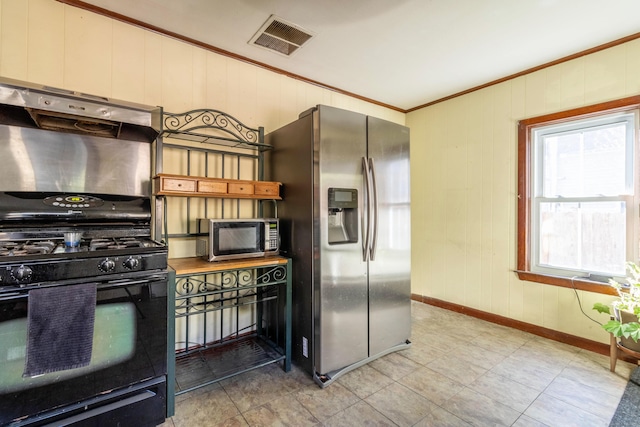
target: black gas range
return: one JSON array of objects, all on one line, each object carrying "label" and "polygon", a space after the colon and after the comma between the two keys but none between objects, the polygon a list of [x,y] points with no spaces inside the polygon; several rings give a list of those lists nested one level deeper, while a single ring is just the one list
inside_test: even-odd
[{"label": "black gas range", "polygon": [[[0,352],[0,425],[21,426],[36,426],[52,424],[91,425],[151,426],[163,422],[166,413],[167,329],[167,246],[151,238],[149,200],[145,197],[52,193],[46,192],[0,193],[0,334],[6,342]],[[70,369],[56,368],[55,372],[32,376],[25,371],[34,349],[30,340],[36,293],[48,292],[65,311],[79,310],[79,306],[89,304],[76,293],[91,288],[95,298],[90,312],[95,318],[91,341],[91,358],[86,366]],[[56,327],[59,314],[41,313],[51,319],[39,326],[55,330],[61,327],[82,329],[83,317]],[[65,206],[49,202],[57,200],[90,200],[89,206]]]},{"label": "black gas range", "polygon": [[162,109],[23,82],[0,78],[0,307],[0,426],[20,427],[49,425],[151,427],[163,423],[166,415],[167,347],[167,247],[152,238],[151,180],[159,158],[154,142],[161,129]]},{"label": "black gas range", "polygon": [[[52,196],[46,194],[24,196],[32,201],[40,199],[43,207],[36,216],[31,209],[23,209],[29,213],[17,221],[10,220],[6,210],[2,211],[5,219],[0,219],[0,334],[7,343],[0,351],[0,402],[0,425],[21,426],[37,426],[50,424],[93,425],[151,426],[163,422],[166,411],[167,327],[167,246],[150,237],[150,215],[126,214],[130,199],[120,205],[115,197],[92,195],[93,200],[112,199],[109,203],[112,217],[73,214],[74,218],[64,218],[69,213],[67,207],[47,206],[42,200]],[[32,350],[27,341],[32,329],[30,317],[36,292],[47,291],[70,311],[87,302],[77,298],[76,290],[95,289],[95,306],[90,311],[95,316],[90,363],[84,367],[69,369],[28,377],[23,373]],[[56,315],[42,327],[55,328]],[[16,198],[0,192],[0,202]],[[84,211],[92,207],[71,208]],[[87,197],[73,193],[72,198]],[[61,209],[63,217],[54,217]],[[147,200],[136,204],[148,205]]]},{"label": "black gas range", "polygon": [[0,293],[9,291],[26,290],[44,286],[60,285],[88,279],[95,281],[113,280],[137,277],[159,271],[165,271],[167,267],[167,249],[165,245],[146,237],[136,236],[104,237],[116,231],[111,229],[103,232],[94,231],[90,233],[103,237],[82,238],[76,246],[68,246],[62,237],[56,238],[52,237],[48,238],[29,237],[28,233],[4,233],[4,238],[0,238]]}]

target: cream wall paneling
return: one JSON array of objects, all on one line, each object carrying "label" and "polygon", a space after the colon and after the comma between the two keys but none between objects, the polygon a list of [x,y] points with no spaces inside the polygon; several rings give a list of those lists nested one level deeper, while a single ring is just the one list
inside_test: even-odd
[{"label": "cream wall paneling", "polygon": [[[412,252],[412,279],[413,293],[452,302],[502,316],[604,343],[608,342],[608,335],[597,325],[582,314],[574,290],[518,280],[514,272],[516,248],[517,121],[521,119],[638,94],[640,88],[640,42],[635,40],[618,46],[547,68],[431,106],[407,114],[407,124],[412,130],[412,182],[422,185],[412,185],[413,215],[412,224],[416,246]],[[608,296],[580,291],[578,295],[586,312],[601,321],[608,320],[590,309],[594,302],[610,300]]]}]

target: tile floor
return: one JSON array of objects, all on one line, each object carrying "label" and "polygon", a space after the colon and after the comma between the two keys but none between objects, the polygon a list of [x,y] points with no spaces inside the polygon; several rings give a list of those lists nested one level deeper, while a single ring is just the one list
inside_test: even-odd
[{"label": "tile floor", "polygon": [[[277,365],[273,364],[176,397],[176,415],[164,422],[163,427],[234,426],[513,426],[523,427],[544,426],[607,426],[618,404],[634,365],[619,361],[615,373],[610,373],[608,357],[452,312],[412,301],[412,348],[385,356],[349,373],[324,389],[319,388],[306,373],[295,367],[287,374]],[[456,338],[441,333],[454,325]]]}]

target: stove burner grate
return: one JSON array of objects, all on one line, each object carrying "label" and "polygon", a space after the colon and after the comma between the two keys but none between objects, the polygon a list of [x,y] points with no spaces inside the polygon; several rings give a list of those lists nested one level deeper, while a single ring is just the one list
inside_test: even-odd
[{"label": "stove burner grate", "polygon": [[136,238],[130,237],[123,237],[119,238],[104,239],[106,238],[92,239],[89,243],[89,251],[107,249],[122,249],[139,247],[143,247],[146,245],[142,241]]},{"label": "stove burner grate", "polygon": [[82,239],[78,247],[66,247],[62,239],[25,240],[27,241],[14,240],[0,241],[0,258],[9,257],[23,257],[32,255],[61,254],[75,252],[84,252],[116,250],[132,250],[138,248],[152,248],[161,246],[157,242],[144,237],[112,237],[108,238],[104,238]]},{"label": "stove burner grate", "polygon": [[42,241],[28,241],[20,243],[9,241],[4,242],[0,241],[0,256],[12,256],[29,255],[48,254],[52,252],[57,245],[54,241],[48,240]]}]

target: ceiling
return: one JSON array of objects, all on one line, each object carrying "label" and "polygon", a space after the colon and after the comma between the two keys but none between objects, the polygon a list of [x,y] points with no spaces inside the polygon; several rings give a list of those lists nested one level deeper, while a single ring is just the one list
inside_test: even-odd
[{"label": "ceiling", "polygon": [[[77,3],[90,4],[275,68],[403,111],[551,62],[636,34],[640,33],[640,0],[439,0],[127,0],[85,0]],[[249,40],[272,14],[316,34],[291,56],[285,56],[248,44]]]}]

